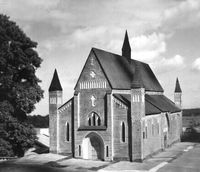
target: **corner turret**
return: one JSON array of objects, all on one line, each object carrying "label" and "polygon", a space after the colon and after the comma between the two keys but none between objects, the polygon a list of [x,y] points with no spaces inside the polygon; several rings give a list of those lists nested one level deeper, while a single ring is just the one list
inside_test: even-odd
[{"label": "corner turret", "polygon": [[174,102],[180,109],[182,105],[182,92],[179,82],[178,78],[177,77],[176,82],[174,94]]},{"label": "corner turret", "polygon": [[59,120],[58,109],[62,104],[62,88],[58,77],[57,70],[55,69],[52,81],[51,82],[49,89],[49,124],[50,142],[50,152],[54,153],[58,153],[59,151],[59,124],[58,126]]}]

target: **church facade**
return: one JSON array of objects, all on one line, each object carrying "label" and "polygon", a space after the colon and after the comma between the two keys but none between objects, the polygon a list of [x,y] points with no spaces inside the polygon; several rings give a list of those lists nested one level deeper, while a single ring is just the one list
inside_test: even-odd
[{"label": "church facade", "polygon": [[62,89],[56,69],[49,89],[49,116],[50,122],[49,126],[50,136],[50,152],[69,155],[77,158],[90,159],[98,159],[107,161],[120,160],[141,161],[150,155],[156,152],[164,149],[174,143],[180,141],[180,137],[182,129],[181,97],[182,93],[178,79],[177,80],[174,95],[174,103],[164,95],[164,91],[162,87],[148,64],[131,59],[131,49],[127,32],[126,32],[122,49],[122,55],[118,55],[95,48],[92,48],[76,84],[74,90],[74,95],[70,100],[63,104],[62,101]]}]

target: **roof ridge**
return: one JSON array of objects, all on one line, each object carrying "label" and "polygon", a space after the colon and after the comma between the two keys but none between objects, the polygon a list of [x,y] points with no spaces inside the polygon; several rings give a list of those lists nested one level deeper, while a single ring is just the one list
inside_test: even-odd
[{"label": "roof ridge", "polygon": [[[114,53],[103,49],[95,48],[97,47],[92,47],[93,50],[96,50],[94,49],[101,51],[106,52],[104,53],[109,53],[113,55],[118,55],[116,56],[122,57],[126,59],[128,59],[126,57],[119,54]],[[148,65],[147,63],[134,59],[131,58],[130,60],[134,62],[137,62],[142,63]]]}]

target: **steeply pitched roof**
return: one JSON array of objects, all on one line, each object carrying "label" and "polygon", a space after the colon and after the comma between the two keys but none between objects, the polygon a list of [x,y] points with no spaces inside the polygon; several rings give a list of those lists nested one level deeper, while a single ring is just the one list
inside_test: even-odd
[{"label": "steeply pitched roof", "polygon": [[148,64],[138,61],[131,59],[129,60],[128,58],[102,50],[94,48],[92,48],[92,50],[96,56],[106,75],[112,88],[117,89],[130,89],[131,87],[132,79],[135,72],[135,67],[137,62],[139,65],[140,78],[140,82],[147,92],[148,91],[163,92],[163,89],[152,71]]},{"label": "steeply pitched roof", "polygon": [[175,93],[182,93],[182,90],[181,90],[178,78],[177,77],[175,89]]},{"label": "steeply pitched roof", "polygon": [[57,70],[55,69],[53,77],[49,88],[49,91],[62,91],[62,88],[58,77]]}]

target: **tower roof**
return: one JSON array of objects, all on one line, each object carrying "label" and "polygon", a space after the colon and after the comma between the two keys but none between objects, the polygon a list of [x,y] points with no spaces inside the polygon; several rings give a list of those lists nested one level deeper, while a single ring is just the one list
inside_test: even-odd
[{"label": "tower roof", "polygon": [[122,54],[123,56],[131,58],[131,49],[128,36],[127,30],[126,30],[123,44],[122,49]]},{"label": "tower roof", "polygon": [[62,89],[59,79],[57,72],[57,70],[55,69],[53,77],[49,88],[49,92],[52,91],[62,91]]},{"label": "tower roof", "polygon": [[182,90],[181,90],[178,78],[176,80],[175,93],[182,93]]}]

